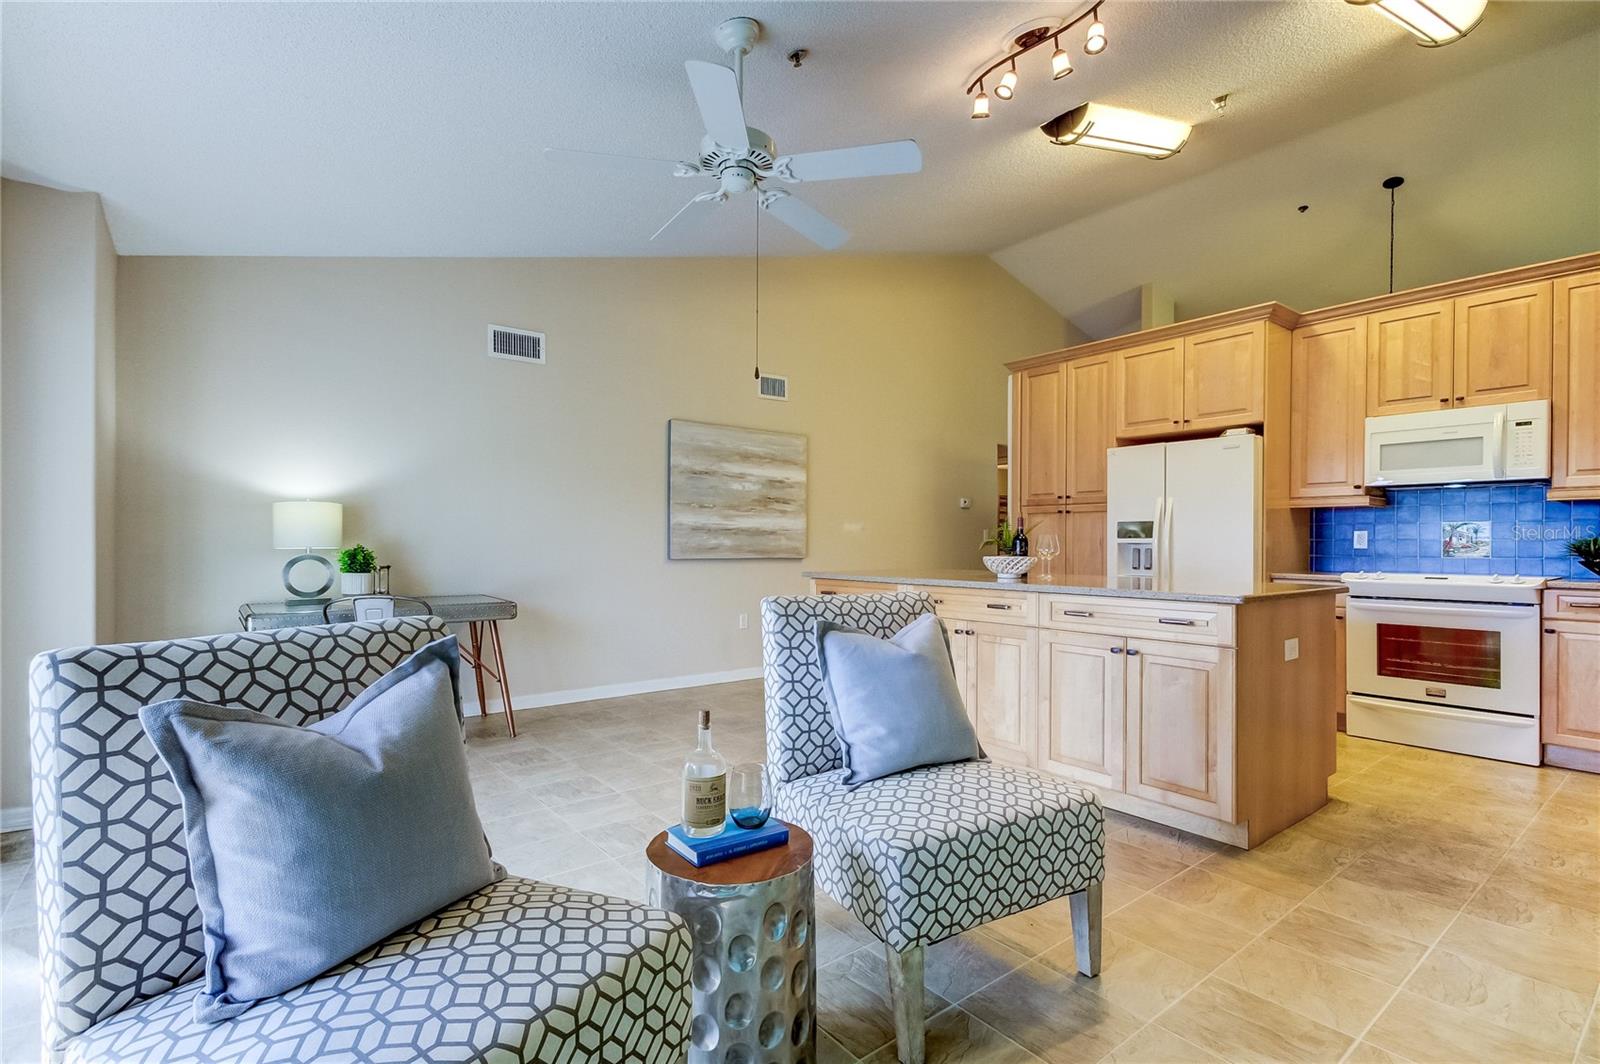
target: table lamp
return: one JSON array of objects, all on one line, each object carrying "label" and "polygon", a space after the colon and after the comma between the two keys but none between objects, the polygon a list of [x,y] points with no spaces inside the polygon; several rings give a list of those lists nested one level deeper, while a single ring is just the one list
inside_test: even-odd
[{"label": "table lamp", "polygon": [[[273,503],[273,547],[279,550],[295,550],[301,552],[287,562],[283,569],[283,582],[293,600],[307,604],[329,602],[324,595],[334,586],[335,570],[331,562],[313,551],[338,547],[342,541],[342,505],[338,503],[306,501],[287,501]],[[293,583],[293,569],[303,561],[317,562],[325,569],[326,579],[320,587],[308,590]]]}]

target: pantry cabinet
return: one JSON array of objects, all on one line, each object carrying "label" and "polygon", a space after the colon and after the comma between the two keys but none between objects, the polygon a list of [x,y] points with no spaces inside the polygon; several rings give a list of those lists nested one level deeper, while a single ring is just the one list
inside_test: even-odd
[{"label": "pantry cabinet", "polygon": [[1064,493],[1066,501],[1077,506],[1106,502],[1107,480],[1106,449],[1115,444],[1109,423],[1111,382],[1110,359],[1101,355],[1068,361],[1062,365],[1066,380],[1065,472]]},{"label": "pantry cabinet", "polygon": [[1125,638],[1085,632],[1045,631],[1041,636],[1039,663],[1040,738],[1037,767],[1098,785],[1121,790],[1124,784],[1124,762]]},{"label": "pantry cabinet", "polygon": [[1290,363],[1290,506],[1366,505],[1370,500],[1363,486],[1366,402],[1369,379],[1368,345],[1370,324],[1363,318],[1350,318],[1297,328],[1292,335]]},{"label": "pantry cabinet", "polygon": [[1556,279],[1554,286],[1552,421],[1552,459],[1551,498],[1600,498],[1600,270]]},{"label": "pantry cabinet", "polygon": [[[1454,306],[1450,299],[1409,305],[1376,312],[1365,318],[1367,335],[1364,349],[1365,389],[1365,414],[1375,416],[1449,408],[1452,402]],[[1353,326],[1363,319],[1348,319]]]},{"label": "pantry cabinet", "polygon": [[982,747],[995,760],[1026,766],[1032,765],[1033,739],[1035,728],[1037,631],[1030,627],[970,621],[953,621],[947,628],[951,646],[952,660],[967,709]]},{"label": "pantry cabinet", "polygon": [[1127,735],[1126,792],[1219,820],[1233,820],[1233,758],[1232,652],[1221,648],[1130,638],[1125,647]]},{"label": "pantry cabinet", "polygon": [[1495,288],[1455,299],[1453,406],[1489,405],[1549,398],[1551,393],[1553,288],[1549,280],[1536,283]]},{"label": "pantry cabinet", "polygon": [[1057,505],[1064,501],[1066,400],[1066,375],[1060,363],[1025,371],[1020,375],[1017,406],[1019,449],[1015,465],[1020,478],[1015,490],[1021,508]]}]

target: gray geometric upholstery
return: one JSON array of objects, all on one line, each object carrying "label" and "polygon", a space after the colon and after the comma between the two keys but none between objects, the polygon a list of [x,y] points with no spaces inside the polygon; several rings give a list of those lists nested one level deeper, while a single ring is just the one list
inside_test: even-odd
[{"label": "gray geometric upholstery", "polygon": [[822,888],[897,951],[932,943],[985,923],[1084,889],[1104,876],[1104,814],[1096,794],[1031,770],[978,761],[918,769],[845,790],[837,738],[828,714],[815,635],[816,622],[827,619],[886,638],[932,606],[923,593],[771,597],[761,601],[768,763],[778,766],[775,813],[813,834],[815,871]]},{"label": "gray geometric upholstery", "polygon": [[1104,822],[1096,796],[1061,780],[1024,769],[984,762],[970,762],[922,768],[866,783],[851,791],[842,786],[843,769],[784,784],[775,803],[775,815],[806,827],[815,837],[814,870],[823,891],[854,913],[871,932],[897,950],[934,943],[966,930],[1081,890],[1104,877]]},{"label": "gray geometric upholstery", "polygon": [[691,1002],[685,973],[690,961],[690,941],[681,923],[664,913],[627,902],[511,876],[467,897],[307,983],[215,1027],[193,1021],[191,984],[135,1005],[66,1043],[65,1061],[92,1064],[189,1060],[212,1062],[436,1062],[679,1061]]},{"label": "gray geometric upholstery", "polygon": [[188,874],[180,797],[137,720],[146,703],[177,697],[247,708],[301,725],[338,710],[405,658],[448,632],[436,617],[408,617],[372,622],[291,628],[138,644],[86,647],[41,654],[29,668],[43,1044],[53,1056],[69,1048],[75,1059],[195,1059],[522,1060],[542,1046],[585,1047],[660,1043],[675,1060],[688,1022],[689,935],[676,917],[615,900],[511,878],[466,898],[314,981],[219,1025],[197,1029],[189,1022],[193,985],[205,962],[199,915]]}]

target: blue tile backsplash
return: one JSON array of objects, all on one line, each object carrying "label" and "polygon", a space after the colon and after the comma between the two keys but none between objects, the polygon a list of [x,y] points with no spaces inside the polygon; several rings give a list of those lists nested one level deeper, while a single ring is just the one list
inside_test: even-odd
[{"label": "blue tile backsplash", "polygon": [[[1388,508],[1360,509],[1318,509],[1313,512],[1311,535],[1311,568],[1321,572],[1367,571],[1522,575],[1577,579],[1596,579],[1564,551],[1569,538],[1600,535],[1600,501],[1548,501],[1546,482],[1389,490]],[[1461,521],[1487,522],[1490,526],[1490,558],[1442,558],[1443,523]],[[1367,549],[1353,548],[1355,531],[1367,531]]]}]

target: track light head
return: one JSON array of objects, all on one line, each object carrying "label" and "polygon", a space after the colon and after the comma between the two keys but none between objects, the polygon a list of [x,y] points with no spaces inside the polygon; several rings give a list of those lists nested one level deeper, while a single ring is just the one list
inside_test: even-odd
[{"label": "track light head", "polygon": [[990,106],[987,94],[981,90],[974,96],[971,119],[982,119],[990,117]]},{"label": "track light head", "polygon": [[995,94],[1000,100],[1009,100],[1013,98],[1018,81],[1018,76],[1013,62],[1012,68],[1005,72],[998,83]]},{"label": "track light head", "polygon": [[1058,80],[1072,73],[1073,69],[1069,54],[1060,46],[1058,41],[1056,49],[1052,52],[1051,61],[1052,80]]},{"label": "track light head", "polygon": [[1105,50],[1107,42],[1105,26],[1096,13],[1095,20],[1091,25],[1087,33],[1084,49],[1087,55],[1097,55]]}]

